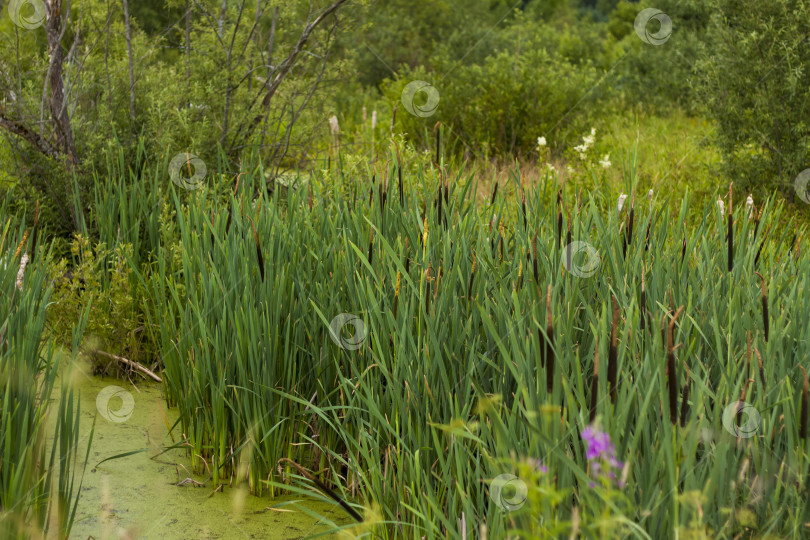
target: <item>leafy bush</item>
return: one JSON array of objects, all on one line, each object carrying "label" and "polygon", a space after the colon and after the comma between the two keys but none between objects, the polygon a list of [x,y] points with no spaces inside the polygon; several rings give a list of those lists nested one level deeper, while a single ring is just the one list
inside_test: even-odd
[{"label": "leafy bush", "polygon": [[109,249],[103,242],[91,247],[89,238],[76,234],[71,246],[75,263],[69,267],[66,258],[52,265],[51,272],[55,280],[48,317],[54,338],[66,345],[75,323],[88,310],[85,334],[99,341],[98,348],[112,354],[123,356],[135,361],[139,360],[141,340],[139,335],[144,329],[140,311],[134,302],[137,295],[132,289],[130,281],[130,262],[133,247],[129,244],[119,244]]},{"label": "leafy bush", "polygon": [[730,177],[747,186],[777,186],[793,197],[792,183],[797,174],[810,165],[810,74],[806,68],[810,60],[810,49],[807,37],[810,30],[810,3],[805,0],[774,0],[762,3],[755,3],[738,0],[710,0],[712,14],[705,51],[700,67],[704,81],[701,90],[709,115],[716,121],[718,128],[717,140],[725,158],[726,172]]},{"label": "leafy bush", "polygon": [[[437,121],[441,121],[461,143],[468,154],[486,158],[511,154],[526,155],[534,150],[538,136],[545,136],[557,144],[563,144],[591,126],[606,111],[600,109],[609,99],[611,92],[609,88],[598,84],[602,72],[613,52],[605,50],[602,41],[594,38],[593,29],[567,28],[556,30],[549,26],[537,25],[518,15],[516,23],[502,36],[497,48],[479,63],[457,65],[453,59],[445,58],[436,70],[430,73],[422,69],[404,70],[396,81],[389,81],[383,87],[384,95],[392,102],[399,102],[404,86],[414,80],[423,80],[433,85],[441,98],[435,115],[423,118],[412,115],[400,104],[397,120],[400,129],[424,144],[431,146],[422,134]],[[423,92],[414,96],[418,106],[423,104],[425,97]]]}]

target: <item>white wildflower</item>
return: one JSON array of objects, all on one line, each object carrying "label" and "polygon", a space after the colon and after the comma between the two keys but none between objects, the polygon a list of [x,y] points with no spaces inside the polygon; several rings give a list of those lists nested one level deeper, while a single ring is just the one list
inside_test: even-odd
[{"label": "white wildflower", "polygon": [[547,144],[546,138],[544,137],[538,137],[537,141],[538,147],[545,147]]},{"label": "white wildflower", "polygon": [[746,200],[746,207],[748,211],[748,215],[749,219],[753,216],[754,204],[754,202],[751,194],[749,194]]},{"label": "white wildflower", "polygon": [[649,205],[652,211],[654,193],[653,189],[651,188],[648,193]]},{"label": "white wildflower", "polygon": [[29,257],[27,253],[24,253],[22,256],[16,280],[16,285],[18,289],[22,290],[23,281],[25,270],[29,260]]},{"label": "white wildflower", "polygon": [[329,122],[331,130],[332,135],[337,135],[339,132],[339,126],[337,117],[333,115],[329,118]]},{"label": "white wildflower", "polygon": [[600,162],[599,162],[602,167],[606,169],[611,167],[611,163],[609,159],[609,154],[606,154]]},{"label": "white wildflower", "polygon": [[627,197],[627,195],[626,194],[622,192],[619,197],[618,199],[617,206],[617,213],[621,213],[624,203]]}]

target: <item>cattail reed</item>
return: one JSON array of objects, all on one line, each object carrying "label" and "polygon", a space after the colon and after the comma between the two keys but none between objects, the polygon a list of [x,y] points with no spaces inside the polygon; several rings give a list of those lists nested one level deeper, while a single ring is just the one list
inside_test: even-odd
[{"label": "cattail reed", "polygon": [[562,187],[559,188],[557,195],[557,205],[558,209],[557,224],[557,244],[558,250],[562,239],[562,226],[563,222],[562,201]]},{"label": "cattail reed", "polygon": [[620,314],[618,303],[614,295],[611,295],[612,304],[613,308],[608,363],[607,371],[608,383],[608,389],[611,402],[615,403],[617,392],[618,353],[617,349],[618,331],[618,325]]},{"label": "cattail reed", "polygon": [[[216,210],[212,210],[211,223],[211,232],[210,236],[211,244],[212,248],[215,247],[215,237],[214,233],[216,228]],[[120,231],[119,229],[119,233],[120,235]]]},{"label": "cattail reed", "polygon": [[799,437],[801,441],[807,438],[808,409],[808,391],[810,386],[808,383],[808,376],[804,367],[799,364],[799,367],[802,371],[804,380],[801,398],[800,424],[799,429]]},{"label": "cattail reed", "polygon": [[428,218],[425,211],[424,213],[423,222],[423,227],[422,244],[423,252],[426,248],[429,234],[428,231]]},{"label": "cattail reed", "polygon": [[547,309],[547,324],[546,331],[547,339],[545,348],[544,361],[546,372],[546,384],[548,393],[552,394],[554,383],[554,375],[555,359],[553,346],[554,342],[554,337],[552,313],[551,301],[552,293],[552,287],[549,283],[547,287],[546,303]]},{"label": "cattail reed", "polygon": [[762,315],[763,319],[764,339],[767,344],[769,337],[769,321],[768,302],[767,291],[764,277],[758,272],[754,272],[761,278],[761,295]]},{"label": "cattail reed", "polygon": [[398,183],[400,205],[403,206],[404,204],[404,194],[402,172],[402,165],[401,158],[398,146],[396,147],[397,159]]},{"label": "cattail reed", "polygon": [[396,115],[398,107],[399,106],[395,105],[393,110],[391,123],[390,127],[390,131],[392,135],[394,131],[394,130]]},{"label": "cattail reed", "polygon": [[515,289],[517,291],[519,291],[522,285],[523,275],[523,260],[521,259],[519,263],[518,276]]},{"label": "cattail reed", "polygon": [[624,239],[623,250],[623,257],[626,259],[628,245],[632,242],[633,229],[634,223],[635,193],[633,189],[631,200],[631,206],[628,215],[628,223]]},{"label": "cattail reed", "polygon": [[15,260],[20,254],[23,249],[23,248],[27,242],[29,234],[28,230],[25,230],[21,241],[18,245],[15,252],[14,257]]},{"label": "cattail reed", "polygon": [[251,225],[255,243],[256,244],[256,248],[258,264],[259,269],[262,281],[264,281],[265,273],[264,264],[264,260],[261,249],[259,239],[254,223],[251,218]]},{"label": "cattail reed", "polygon": [[794,258],[798,259],[800,255],[801,243],[802,236],[803,235],[799,234],[796,239],[795,245]]},{"label": "cattail reed", "polygon": [[742,424],[742,416],[743,405],[738,404],[746,401],[748,390],[750,383],[755,381],[752,379],[748,379],[744,384],[738,402],[736,418],[737,427],[740,427]]},{"label": "cattail reed", "polygon": [[524,227],[524,231],[528,231],[527,222],[526,203],[525,194],[521,188],[521,207]]},{"label": "cattail reed", "polygon": [[496,180],[492,193],[490,201],[490,205],[493,205],[497,196],[499,187],[499,184],[497,180]]},{"label": "cattail reed", "polygon": [[641,285],[640,304],[640,328],[642,332],[645,330],[646,324],[646,293],[645,270],[642,265]]},{"label": "cattail reed", "polygon": [[388,170],[386,165],[385,172],[385,177],[384,179],[382,173],[379,184],[379,196],[381,216],[384,215],[384,210],[386,199],[387,178]]},{"label": "cattail reed", "polygon": [[650,216],[650,220],[648,223],[645,239],[645,252],[649,250],[649,241],[651,232],[652,216]]},{"label": "cattail reed", "polygon": [[686,378],[685,383],[683,387],[681,407],[680,422],[681,427],[684,427],[686,423],[686,419],[688,412],[688,402],[690,386],[690,371],[688,366],[685,362]]},{"label": "cattail reed", "polygon": [[754,264],[756,266],[760,257],[765,243],[768,237],[770,230],[770,225],[764,234],[761,242],[756,254]]},{"label": "cattail reed", "polygon": [[438,218],[438,222],[441,226],[442,222],[442,207],[443,201],[442,192],[442,188],[441,183],[438,188],[437,201],[436,200]]},{"label": "cattail reed", "polygon": [[568,228],[566,238],[566,256],[567,268],[570,269],[572,268],[572,255],[573,257],[572,248],[572,232],[570,216],[569,215],[568,224]]},{"label": "cattail reed", "polygon": [[762,357],[758,349],[754,346],[754,351],[757,357],[759,371],[761,382],[764,388],[766,387],[765,380],[765,376],[763,364]]},{"label": "cattail reed", "polygon": [[370,232],[370,238],[369,242],[368,255],[367,260],[368,258],[369,265],[371,265],[373,257],[373,251],[374,233],[374,229],[372,228]]},{"label": "cattail reed", "polygon": [[728,270],[730,273],[733,269],[734,242],[733,231],[733,181],[729,187],[729,205],[727,234],[728,250]]},{"label": "cattail reed", "polygon": [[675,313],[669,322],[667,336],[667,370],[670,416],[671,424],[676,425],[678,421],[678,398],[677,375],[674,351],[678,348],[674,345],[674,340],[673,336],[675,323],[685,308],[682,305]]},{"label": "cattail reed", "polygon": [[397,316],[398,306],[398,302],[400,290],[401,280],[401,274],[398,270],[397,275],[396,286],[395,290],[395,294],[393,314],[395,320]]},{"label": "cattail reed", "polygon": [[532,248],[533,258],[532,262],[533,266],[533,274],[535,282],[539,284],[538,263],[536,241],[537,237],[537,233],[536,231],[532,241]]},{"label": "cattail reed", "polygon": [[599,355],[598,336],[595,336],[594,355],[594,365],[591,383],[591,396],[590,407],[589,422],[592,424],[596,417],[598,398],[598,384],[599,362]]},{"label": "cattail reed", "polygon": [[410,259],[409,256],[409,242],[407,238],[405,238],[404,254],[405,274],[409,274]]}]

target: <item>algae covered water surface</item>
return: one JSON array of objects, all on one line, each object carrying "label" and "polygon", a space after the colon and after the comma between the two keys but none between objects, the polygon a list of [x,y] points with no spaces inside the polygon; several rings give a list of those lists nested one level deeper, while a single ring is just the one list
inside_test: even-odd
[{"label": "algae covered water surface", "polygon": [[[79,365],[70,370],[74,386],[79,393],[82,413],[79,463],[76,472],[77,481],[81,477],[86,446],[95,415],[95,430],[84,475],[75,523],[69,538],[97,540],[127,538],[164,539],[230,539],[253,538],[283,539],[304,538],[330,530],[326,522],[312,515],[317,514],[337,523],[346,523],[346,516],[339,506],[313,498],[285,497],[272,499],[250,495],[246,488],[225,486],[216,492],[212,482],[203,483],[209,475],[193,474],[189,458],[183,448],[160,453],[173,444],[167,425],[173,425],[177,418],[177,410],[167,409],[160,384],[140,381],[134,385],[128,381],[89,375],[89,366]],[[176,427],[173,434],[176,442],[181,437]]]}]

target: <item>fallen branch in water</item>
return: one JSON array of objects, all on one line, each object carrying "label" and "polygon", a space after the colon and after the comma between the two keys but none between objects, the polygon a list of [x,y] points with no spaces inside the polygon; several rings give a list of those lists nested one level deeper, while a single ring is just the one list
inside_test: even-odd
[{"label": "fallen branch in water", "polygon": [[162,382],[161,378],[149,369],[137,362],[99,350],[94,350],[92,354],[105,357],[106,358],[118,361],[139,371],[157,382]]},{"label": "fallen branch in water", "polygon": [[175,484],[172,485],[177,486],[183,486],[190,483],[196,487],[203,487],[206,485],[193,479],[187,477],[187,478]]}]

